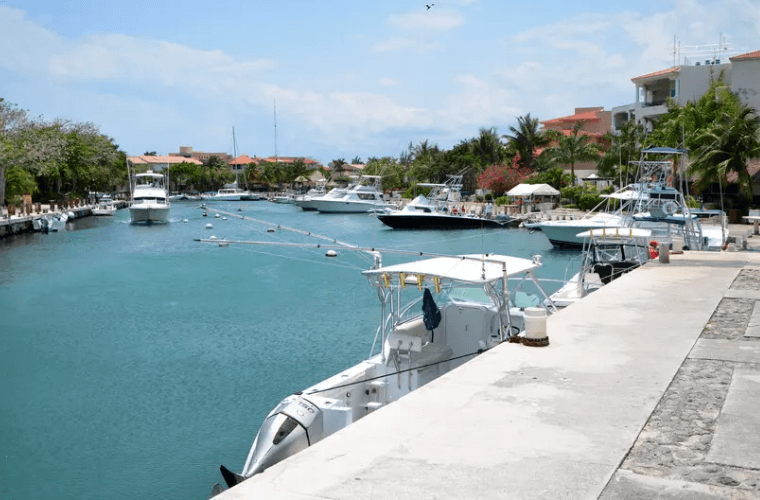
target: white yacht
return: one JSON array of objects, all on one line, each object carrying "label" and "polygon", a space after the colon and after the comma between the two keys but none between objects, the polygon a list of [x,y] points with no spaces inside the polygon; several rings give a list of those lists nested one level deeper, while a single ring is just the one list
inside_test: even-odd
[{"label": "white yacht", "polygon": [[109,196],[103,196],[99,201],[97,205],[92,210],[92,214],[96,216],[113,216],[117,209],[114,204],[113,199]]},{"label": "white yacht", "polygon": [[226,186],[220,189],[214,194],[203,198],[208,201],[256,201],[265,199],[265,197],[256,193],[251,193],[251,192],[239,189],[235,183],[234,185]]},{"label": "white yacht", "polygon": [[399,210],[394,210],[383,213],[377,215],[378,219],[385,224],[395,229],[462,229],[492,227],[504,227],[509,220],[508,218],[501,219],[493,218],[488,209],[493,210],[492,206],[488,205],[486,216],[479,216],[468,214],[461,210],[461,199],[462,175],[450,175],[446,183],[441,184],[425,183],[420,183],[416,186],[431,189],[427,197],[420,195]]},{"label": "white yacht", "polygon": [[340,197],[330,197],[326,196],[312,200],[312,204],[316,209],[322,213],[365,213],[383,210],[391,206],[384,201],[381,186],[382,176],[377,176],[363,175],[356,184],[346,190],[344,194]]},{"label": "white yacht", "polygon": [[129,209],[132,223],[143,223],[147,224],[158,223],[168,223],[171,204],[168,200],[165,185],[165,177],[161,174],[155,173],[149,170],[148,172],[135,175],[135,184]]},{"label": "white yacht", "polygon": [[323,199],[338,199],[344,196],[348,188],[344,187],[336,187],[325,193],[325,187],[321,186],[309,191],[302,197],[296,199],[295,204],[305,211],[314,211],[318,210],[317,207],[316,202]]},{"label": "white yacht", "polygon": [[[532,260],[502,255],[474,255],[440,256],[384,267],[379,252],[371,251],[375,264],[363,274],[378,294],[381,311],[381,324],[374,331],[375,338],[369,358],[325,380],[285,398],[266,417],[254,441],[241,472],[235,473],[222,466],[221,471],[227,485],[231,487],[341,430],[356,421],[388,405],[473,358],[478,354],[508,340],[515,341],[526,324],[537,326],[540,335],[540,324],[545,309],[533,308],[525,311],[515,306],[520,287],[526,283],[534,283],[547,299],[534,274],[541,264],[539,256]],[[513,280],[520,284],[513,289],[507,285]],[[523,334],[523,342],[534,337]],[[220,240],[206,240],[218,245]]]}]

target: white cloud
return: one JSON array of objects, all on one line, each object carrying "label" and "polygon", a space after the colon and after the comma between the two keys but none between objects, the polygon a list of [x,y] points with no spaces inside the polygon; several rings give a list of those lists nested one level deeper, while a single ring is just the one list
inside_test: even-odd
[{"label": "white cloud", "polygon": [[418,12],[409,12],[401,14],[394,14],[389,17],[389,23],[394,26],[408,30],[422,29],[437,30],[447,30],[461,26],[464,22],[464,17],[457,11],[438,9],[434,7],[428,10],[422,10]]}]

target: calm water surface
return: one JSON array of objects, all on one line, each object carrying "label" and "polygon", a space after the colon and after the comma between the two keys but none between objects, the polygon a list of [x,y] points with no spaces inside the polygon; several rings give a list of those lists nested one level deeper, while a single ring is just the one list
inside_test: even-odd
[{"label": "calm water surface", "polygon": [[[113,219],[91,217],[74,222],[65,232],[16,236],[0,242],[0,499],[206,499],[214,482],[221,482],[220,463],[239,471],[262,419],[282,398],[358,362],[368,355],[379,318],[378,296],[359,272],[369,266],[367,258],[343,251],[337,259],[325,259],[323,250],[242,246],[220,247],[193,241],[208,236],[267,241],[317,242],[286,232],[267,233],[267,226],[231,219],[203,218],[195,203],[174,203],[171,225],[145,227],[128,225],[128,211],[120,210]],[[528,258],[539,252],[545,259],[538,276],[561,279],[579,267],[578,252],[553,251],[543,234],[524,230],[392,231],[370,216],[306,213],[293,206],[261,202],[229,203],[215,205],[222,209],[290,226],[326,235],[359,245],[450,253],[501,253]],[[384,255],[386,265],[404,257]]]}]

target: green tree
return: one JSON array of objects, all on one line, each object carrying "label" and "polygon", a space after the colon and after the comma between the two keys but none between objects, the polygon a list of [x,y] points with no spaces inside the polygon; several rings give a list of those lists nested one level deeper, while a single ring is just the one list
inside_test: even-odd
[{"label": "green tree", "polygon": [[538,163],[535,158],[535,150],[546,146],[550,143],[546,134],[540,130],[540,124],[538,118],[533,118],[528,114],[521,117],[517,117],[518,123],[517,128],[510,127],[511,134],[505,135],[502,137],[508,140],[508,148],[519,155],[518,161],[518,165],[523,168],[534,170],[543,165]]},{"label": "green tree", "polygon": [[628,178],[629,174],[635,175],[635,171],[631,172],[632,168],[629,167],[631,161],[639,160],[641,155],[642,144],[645,137],[644,126],[635,123],[635,120],[629,120],[620,128],[620,133],[616,135],[609,134],[605,137],[610,141],[611,146],[599,160],[597,163],[597,170],[601,176],[614,178],[623,177]]},{"label": "green tree", "polygon": [[695,135],[694,140],[702,144],[690,167],[690,173],[696,175],[696,188],[702,191],[713,182],[724,183],[730,173],[735,173],[740,191],[750,198],[752,197],[752,178],[747,169],[748,160],[760,157],[760,125],[755,110],[745,105],[740,105],[737,111],[733,111],[730,107],[721,111],[712,125],[703,129]]},{"label": "green tree", "polygon": [[560,164],[569,165],[571,172],[571,180],[574,185],[576,179],[575,174],[575,163],[580,162],[589,161],[598,159],[599,154],[602,150],[602,146],[590,142],[590,136],[580,134],[582,122],[578,122],[573,127],[571,134],[567,136],[559,133],[553,134],[558,145],[549,148],[546,152],[554,157]]}]

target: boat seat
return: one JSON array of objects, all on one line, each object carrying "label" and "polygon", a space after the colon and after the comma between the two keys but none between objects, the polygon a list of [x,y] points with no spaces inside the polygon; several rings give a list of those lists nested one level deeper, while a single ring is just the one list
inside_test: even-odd
[{"label": "boat seat", "polygon": [[[388,344],[391,349],[397,349],[410,350],[419,353],[422,349],[423,342],[428,334],[423,321],[422,316],[416,319],[396,326],[392,332],[388,335]],[[401,342],[401,346],[399,348],[399,342]]]}]

